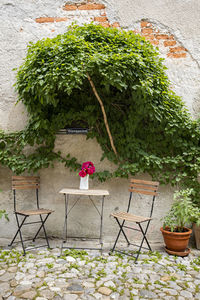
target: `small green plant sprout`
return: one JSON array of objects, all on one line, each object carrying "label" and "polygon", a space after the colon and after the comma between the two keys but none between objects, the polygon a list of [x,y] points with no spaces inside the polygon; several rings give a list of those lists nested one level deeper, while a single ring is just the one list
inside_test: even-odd
[{"label": "small green plant sprout", "polygon": [[105,269],[100,269],[102,270],[98,270],[96,274],[98,276],[102,277],[106,277],[107,275],[107,273],[103,270]]},{"label": "small green plant sprout", "polygon": [[177,279],[177,277],[175,276],[171,276],[170,279],[172,281],[176,281]]},{"label": "small green plant sprout", "polygon": [[8,215],[6,211],[7,210],[0,210],[0,218],[1,220],[3,216],[7,221],[9,221]]},{"label": "small green plant sprout", "polygon": [[[8,215],[6,211],[7,210],[0,210],[0,218],[1,220],[3,216],[7,221],[9,221]],[[2,192],[1,188],[0,191],[1,192]]]},{"label": "small green plant sprout", "polygon": [[48,269],[52,269],[54,266],[54,264],[52,263],[46,263],[46,265]]},{"label": "small green plant sprout", "polygon": [[178,265],[177,263],[177,268],[182,271],[185,271],[186,273],[187,269],[187,266],[183,264],[179,263]]},{"label": "small green plant sprout", "polygon": [[76,259],[77,258],[81,258],[82,260],[86,258],[88,255],[87,251],[83,250],[69,249],[71,250],[66,250],[64,251],[64,255],[61,257],[64,258],[67,256],[70,256]]},{"label": "small green plant sprout", "polygon": [[183,232],[186,225],[192,225],[190,224],[194,222],[198,225],[200,225],[200,210],[192,201],[192,197],[194,190],[192,189],[187,189],[183,190],[177,191],[174,194],[174,198],[175,202],[173,203],[171,208],[167,215],[163,218],[164,220],[163,228],[167,227],[166,226],[170,228],[171,232],[177,231],[179,232]]}]

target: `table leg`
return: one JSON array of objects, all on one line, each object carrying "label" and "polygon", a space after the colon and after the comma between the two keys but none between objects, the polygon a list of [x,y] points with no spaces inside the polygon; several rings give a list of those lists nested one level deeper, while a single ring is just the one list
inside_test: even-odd
[{"label": "table leg", "polygon": [[67,223],[68,213],[68,209],[69,195],[68,194],[66,195],[65,193],[65,217],[63,229],[63,237],[61,245],[60,257],[62,255],[63,245],[63,244],[67,242]]},{"label": "table leg", "polygon": [[105,196],[103,196],[102,199],[101,213],[100,218],[101,218],[100,223],[100,241],[101,249],[101,253],[102,255],[103,245],[102,235],[103,231],[103,214],[104,204],[104,200]]}]

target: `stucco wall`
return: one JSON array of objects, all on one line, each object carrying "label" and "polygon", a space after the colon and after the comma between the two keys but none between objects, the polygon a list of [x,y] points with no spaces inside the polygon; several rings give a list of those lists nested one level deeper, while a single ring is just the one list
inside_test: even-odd
[{"label": "stucco wall", "polygon": [[[167,72],[171,81],[172,87],[176,93],[182,97],[193,117],[197,117],[200,109],[200,48],[199,17],[200,5],[199,0],[167,0],[133,0],[115,0],[90,2],[85,2],[85,7],[82,1],[45,0],[41,1],[29,0],[1,0],[0,7],[0,64],[1,68],[0,77],[0,128],[11,131],[22,129],[25,125],[28,117],[25,109],[21,103],[15,105],[17,97],[13,85],[15,81],[15,73],[12,69],[20,66],[25,56],[28,43],[46,37],[53,37],[60,33],[64,33],[69,25],[75,21],[79,24],[87,23],[93,21],[106,26],[120,27],[133,30],[149,39],[152,44],[159,47],[161,56],[165,58],[165,63],[168,68]],[[64,217],[63,212],[64,205],[63,198],[58,192],[62,187],[79,187],[79,179],[77,175],[70,172],[58,163],[54,169],[40,170],[41,182],[41,199],[44,206],[54,209],[55,213],[48,220],[48,233],[53,236],[61,236]],[[102,184],[96,181],[90,182],[90,187],[109,189],[110,196],[106,198],[104,221],[104,236],[107,241],[112,241],[118,229],[114,221],[108,217],[112,211],[125,208],[128,197],[128,180],[116,179]],[[70,153],[81,161],[92,160],[98,170],[106,168],[115,169],[113,165],[106,161],[100,163],[101,149],[95,140],[86,141],[85,135],[67,136],[57,136],[56,148],[62,150],[64,154]],[[0,167],[0,186],[3,191],[0,195],[1,207],[9,211],[10,223],[1,222],[0,237],[10,238],[14,232],[15,224],[14,216],[12,214],[11,171],[6,168]],[[84,230],[89,235],[95,232],[97,218],[93,216],[93,211],[86,198],[74,213],[71,222],[71,231],[76,234]],[[161,223],[160,218],[170,206],[172,199],[172,190],[169,186],[160,188],[160,194],[155,207],[155,218],[150,231],[150,239],[156,243],[162,240],[159,230]],[[138,197],[136,206],[139,213],[143,213],[145,206],[141,203],[142,199]],[[26,199],[26,195],[22,195],[21,203]],[[91,220],[88,224],[88,216],[92,216]],[[74,224],[78,219],[77,228]],[[141,175],[139,178],[148,178]]]}]

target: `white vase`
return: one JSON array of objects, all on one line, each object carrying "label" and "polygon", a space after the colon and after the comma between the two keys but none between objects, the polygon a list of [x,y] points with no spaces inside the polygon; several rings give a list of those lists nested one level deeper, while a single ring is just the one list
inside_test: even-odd
[{"label": "white vase", "polygon": [[80,185],[79,189],[85,189],[85,190],[89,189],[89,175],[88,174],[84,177],[80,177]]}]

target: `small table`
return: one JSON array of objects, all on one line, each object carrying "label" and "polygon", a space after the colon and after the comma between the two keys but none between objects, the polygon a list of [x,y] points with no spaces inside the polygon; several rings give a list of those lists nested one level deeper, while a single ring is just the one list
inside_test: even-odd
[{"label": "small table", "polygon": [[[109,192],[106,190],[93,190],[89,189],[87,190],[75,189],[65,188],[59,191],[59,193],[64,194],[65,198],[65,216],[63,232],[63,238],[61,246],[61,251],[60,255],[62,255],[62,252],[63,248],[68,249],[74,249],[75,247],[64,247],[63,245],[67,240],[69,238],[78,238],[76,237],[68,236],[67,228],[68,216],[70,212],[78,202],[81,199],[76,200],[75,202],[69,211],[68,212],[69,199],[69,195],[89,196],[89,198],[91,202],[95,208],[100,217],[100,233],[98,238],[89,238],[90,240],[93,239],[98,239],[101,246],[100,248],[80,247],[76,247],[77,250],[78,249],[101,250],[102,252],[103,245],[102,238],[103,220],[103,216],[104,200],[105,196],[109,195]],[[98,209],[98,208],[90,197],[91,196],[102,196],[101,210]],[[82,238],[87,239],[89,239],[85,237],[86,238],[82,237]]]}]

